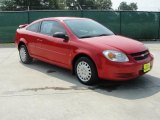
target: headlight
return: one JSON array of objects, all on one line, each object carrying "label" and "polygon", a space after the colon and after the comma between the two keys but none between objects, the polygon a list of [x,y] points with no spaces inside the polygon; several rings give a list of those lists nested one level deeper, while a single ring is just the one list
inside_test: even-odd
[{"label": "headlight", "polygon": [[129,61],[128,57],[123,53],[119,51],[111,50],[105,50],[107,51],[103,51],[103,55],[108,59],[111,61],[118,62],[125,62]]}]

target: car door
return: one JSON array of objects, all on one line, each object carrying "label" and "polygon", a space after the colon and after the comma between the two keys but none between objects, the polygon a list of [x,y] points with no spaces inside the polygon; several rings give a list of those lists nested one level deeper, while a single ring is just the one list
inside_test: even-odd
[{"label": "car door", "polygon": [[66,43],[64,40],[65,39],[53,37],[53,34],[57,32],[62,32],[66,34],[66,31],[65,30],[59,22],[55,21],[47,20],[48,21],[43,21],[41,25],[41,28],[40,33],[42,34],[41,37],[42,43],[43,55],[45,58],[46,59],[50,60],[62,65],[66,65],[70,64],[69,59],[70,59],[69,55],[70,57],[70,50],[71,52],[70,48],[71,48],[68,40]]},{"label": "car door", "polygon": [[27,38],[26,36],[28,43],[28,48],[30,52],[30,54],[37,56],[41,56],[40,55],[42,51],[41,46],[41,42],[42,42],[40,38],[39,37],[39,33],[41,22],[36,22],[32,24],[26,28],[27,32]]}]

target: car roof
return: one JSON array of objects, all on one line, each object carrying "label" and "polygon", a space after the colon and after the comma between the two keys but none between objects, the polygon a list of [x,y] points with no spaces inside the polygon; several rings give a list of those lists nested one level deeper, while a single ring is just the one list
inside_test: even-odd
[{"label": "car roof", "polygon": [[86,18],[76,17],[49,17],[47,18],[42,18],[34,21],[30,23],[30,25],[40,21],[49,20],[63,21],[66,20],[77,20],[75,19],[79,20],[77,19],[86,20],[90,18]]},{"label": "car roof", "polygon": [[50,17],[46,18],[39,19],[41,20],[57,20],[61,21],[68,20],[81,19],[88,19],[88,18],[74,17]]}]

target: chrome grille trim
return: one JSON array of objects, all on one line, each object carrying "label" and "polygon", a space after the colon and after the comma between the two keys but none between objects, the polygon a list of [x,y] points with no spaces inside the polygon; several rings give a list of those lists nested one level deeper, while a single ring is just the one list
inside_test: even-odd
[{"label": "chrome grille trim", "polygon": [[147,50],[144,51],[130,54],[136,61],[142,60],[146,59],[149,55],[149,51]]}]

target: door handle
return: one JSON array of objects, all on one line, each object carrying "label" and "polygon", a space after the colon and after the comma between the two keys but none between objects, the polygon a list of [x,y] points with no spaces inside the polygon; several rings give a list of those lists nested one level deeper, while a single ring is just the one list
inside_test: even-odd
[{"label": "door handle", "polygon": [[44,40],[38,39],[36,40],[42,42]]}]

